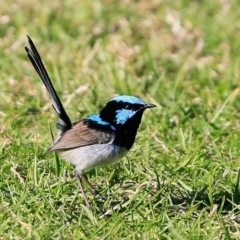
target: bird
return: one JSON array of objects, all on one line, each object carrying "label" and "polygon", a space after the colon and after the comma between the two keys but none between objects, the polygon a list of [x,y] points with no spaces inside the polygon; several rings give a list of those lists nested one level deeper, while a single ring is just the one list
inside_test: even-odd
[{"label": "bird", "polygon": [[57,114],[59,119],[56,125],[58,132],[53,144],[47,151],[47,153],[56,152],[64,159],[75,167],[75,173],[78,185],[84,199],[87,207],[92,208],[83,187],[83,180],[89,186],[91,191],[95,196],[99,195],[98,191],[91,185],[84,173],[87,170],[92,168],[111,164],[124,157],[133,146],[138,129],[141,122],[142,116],[145,110],[157,106],[154,104],[146,103],[138,97],[126,95],[122,95],[116,96],[109,100],[101,110],[99,114],[94,114],[74,123],[72,123],[63,106],[46,69],[39,53],[34,43],[31,38],[27,35],[28,45],[25,46],[25,50],[28,57],[50,95],[53,102],[53,108]]}]

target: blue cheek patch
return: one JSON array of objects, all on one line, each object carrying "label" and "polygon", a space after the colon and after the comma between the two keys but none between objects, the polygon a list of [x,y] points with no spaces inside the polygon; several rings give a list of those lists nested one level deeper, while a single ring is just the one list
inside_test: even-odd
[{"label": "blue cheek patch", "polygon": [[88,117],[85,119],[91,120],[95,122],[100,125],[106,126],[110,126],[112,130],[116,130],[116,128],[108,123],[108,122],[102,120],[100,116],[98,115],[92,115]]},{"label": "blue cheek patch", "polygon": [[129,119],[137,112],[135,111],[124,109],[121,110],[117,110],[116,113],[116,123],[119,124],[123,124]]}]

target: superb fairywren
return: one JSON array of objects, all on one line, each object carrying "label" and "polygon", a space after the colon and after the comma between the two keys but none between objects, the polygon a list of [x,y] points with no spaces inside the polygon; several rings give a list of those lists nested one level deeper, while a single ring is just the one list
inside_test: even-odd
[{"label": "superb fairywren", "polygon": [[53,109],[57,112],[59,119],[57,124],[58,134],[52,147],[47,152],[57,151],[62,157],[75,166],[76,177],[87,206],[90,207],[89,203],[82,184],[82,178],[89,185],[93,193],[97,195],[97,192],[89,182],[83,173],[84,170],[94,167],[111,164],[124,156],[131,148],[135,140],[138,128],[140,124],[143,113],[147,108],[155,107],[155,105],[145,103],[140,99],[136,97],[123,95],[112,98],[104,107],[100,112],[100,114],[92,115],[82,120],[72,124],[53,86],[46,70],[39,54],[31,38],[28,35],[28,40],[30,48],[26,46],[25,48],[27,55],[39,76],[53,99]]}]

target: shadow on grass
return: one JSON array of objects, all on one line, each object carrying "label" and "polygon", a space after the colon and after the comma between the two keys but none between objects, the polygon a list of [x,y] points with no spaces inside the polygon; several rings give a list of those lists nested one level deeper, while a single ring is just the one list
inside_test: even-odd
[{"label": "shadow on grass", "polygon": [[[110,216],[114,213],[121,213],[138,208],[145,210],[152,208],[154,205],[154,211],[162,211],[163,209],[171,212],[188,211],[189,209],[193,209],[193,214],[205,209],[211,214],[212,209],[217,206],[216,210],[219,214],[226,215],[231,212],[240,214],[240,209],[238,206],[240,202],[239,179],[240,181],[240,171],[239,169],[237,180],[232,191],[224,191],[216,193],[209,193],[209,186],[206,186],[198,191],[193,191],[183,194],[174,189],[174,194],[172,188],[167,185],[163,186],[158,183],[158,189],[154,188],[151,184],[144,185],[137,194],[137,196],[129,196],[123,183],[125,178],[120,178],[121,173],[116,170],[113,176],[108,183],[109,184],[110,194],[105,196],[107,198],[95,197],[93,196],[87,187],[86,191],[95,213],[103,217]],[[65,208],[76,213],[80,212],[81,206],[84,202],[80,191],[79,194],[71,204],[71,205],[65,203]],[[106,186],[100,186],[96,183],[95,185],[96,189],[103,194]],[[115,192],[117,183],[121,189],[121,190]],[[132,186],[128,189],[135,190],[134,182],[132,182]],[[63,203],[60,200],[56,207],[60,207]],[[240,219],[236,217],[235,221],[240,221]],[[144,196],[148,196],[143,201]],[[94,174],[94,172],[90,172],[90,174]]]},{"label": "shadow on grass", "polygon": [[234,193],[230,193],[226,191],[219,193],[216,194],[212,196],[212,201],[209,197],[209,193],[208,195],[207,190],[208,186],[205,186],[201,191],[195,192],[194,191],[190,193],[187,197],[177,197],[171,196],[171,201],[173,205],[179,205],[187,207],[194,206],[192,205],[197,206],[198,211],[204,209],[202,208],[210,207],[214,204],[215,205],[221,206],[222,212],[222,213],[226,213],[234,209],[240,202],[240,191],[238,190],[234,191]]},{"label": "shadow on grass", "polygon": [[[184,196],[183,194],[172,194],[171,191],[166,190],[168,193],[171,204],[166,208],[173,209],[182,209],[186,211],[192,207],[196,211],[200,211],[207,208],[210,215],[216,211],[222,215],[226,215],[232,212],[237,216],[235,220],[240,223],[240,192],[239,188],[240,172],[239,168],[237,180],[233,187],[232,191],[222,191],[215,194],[208,191],[209,187],[210,186],[206,186],[199,191],[195,191],[189,192]],[[160,201],[164,196],[162,192],[157,196],[156,201]],[[163,207],[163,205],[159,205],[159,208]]]}]

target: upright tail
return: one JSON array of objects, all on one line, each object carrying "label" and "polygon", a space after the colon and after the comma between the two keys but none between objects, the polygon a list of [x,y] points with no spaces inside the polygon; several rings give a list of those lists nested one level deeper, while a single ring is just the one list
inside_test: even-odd
[{"label": "upright tail", "polygon": [[53,107],[57,113],[59,118],[59,120],[57,124],[57,128],[60,130],[61,134],[70,129],[71,129],[72,125],[70,119],[67,114],[55,90],[53,86],[46,70],[39,54],[33,42],[29,36],[28,35],[28,40],[30,48],[29,49],[26,45],[25,48],[26,52],[33,66],[44,84],[47,89],[53,100]]}]

